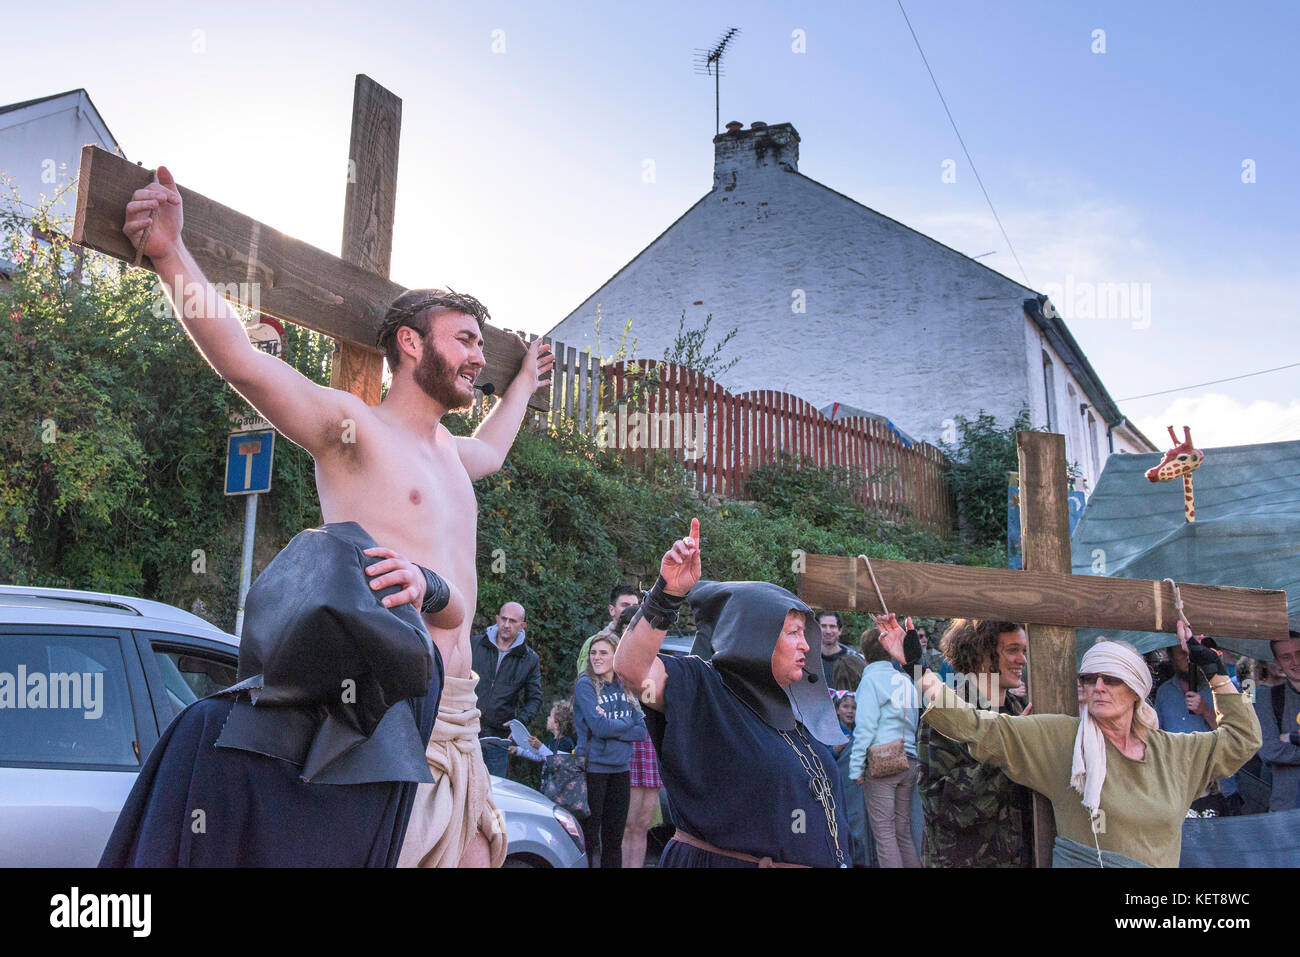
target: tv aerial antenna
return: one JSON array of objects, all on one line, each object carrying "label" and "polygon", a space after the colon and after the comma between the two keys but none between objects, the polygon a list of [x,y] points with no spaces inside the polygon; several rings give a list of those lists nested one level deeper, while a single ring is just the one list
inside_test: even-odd
[{"label": "tv aerial antenna", "polygon": [[723,58],[730,42],[740,32],[739,28],[732,27],[728,29],[710,49],[697,49],[695,56],[695,73],[701,75],[711,75],[715,80],[715,135],[720,133],[720,77],[723,71]]}]

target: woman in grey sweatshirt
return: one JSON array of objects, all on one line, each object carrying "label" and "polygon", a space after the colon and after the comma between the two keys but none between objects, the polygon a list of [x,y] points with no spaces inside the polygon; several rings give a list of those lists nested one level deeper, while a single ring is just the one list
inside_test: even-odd
[{"label": "woman in grey sweatshirt", "polygon": [[598,855],[601,868],[619,868],[622,860],[622,838],[626,823],[630,798],[629,764],[633,743],[647,736],[644,718],[637,702],[625,692],[611,667],[618,640],[601,636],[592,642],[585,670],[575,686],[573,711],[578,740],[577,751],[586,755],[588,800],[591,812],[583,827],[589,866],[594,866]]}]

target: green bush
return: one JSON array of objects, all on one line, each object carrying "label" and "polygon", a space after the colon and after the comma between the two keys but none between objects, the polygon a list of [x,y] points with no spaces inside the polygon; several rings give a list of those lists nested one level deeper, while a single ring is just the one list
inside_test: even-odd
[{"label": "green bush", "polygon": [[[1008,535],[1007,472],[1018,472],[1017,431],[1032,431],[1028,409],[1024,406],[1008,429],[998,427],[995,418],[981,409],[974,419],[958,416],[955,421],[957,436],[956,443],[940,445],[948,461],[947,477],[955,497],[963,531],[978,546],[1002,549],[1004,558]],[[1078,462],[1067,464],[1067,479],[1071,487],[1083,474]]]},{"label": "green bush", "polygon": [[940,446],[948,461],[947,477],[954,494],[963,529],[975,543],[989,547],[1006,546],[1008,513],[1007,504],[1007,473],[1018,470],[1016,432],[1030,429],[1028,410],[1023,408],[1009,429],[999,428],[994,417],[981,409],[974,419],[958,416],[955,421],[958,441]]},{"label": "green bush", "polygon": [[[63,236],[69,226],[41,212],[31,222],[9,215],[3,223],[3,256],[17,265],[7,286],[0,287],[0,417],[6,426],[0,433],[0,580],[11,583],[80,588],[138,595],[198,610],[223,629],[234,627],[244,502],[223,495],[225,455],[230,413],[247,407],[201,357],[178,322],[171,318],[153,274],[88,253],[78,281],[70,276],[71,254]],[[258,551],[261,565],[299,529],[320,523],[311,457],[281,439],[275,454],[272,490],[259,514]],[[286,336],[290,362],[320,383],[328,380],[329,339],[290,327]]]}]

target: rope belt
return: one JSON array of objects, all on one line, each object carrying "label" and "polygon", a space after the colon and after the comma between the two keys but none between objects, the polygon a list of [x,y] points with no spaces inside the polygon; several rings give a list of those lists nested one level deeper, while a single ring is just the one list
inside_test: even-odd
[{"label": "rope belt", "polygon": [[673,836],[672,840],[718,855],[757,864],[761,868],[807,868],[808,865],[789,863],[776,862],[767,856],[760,858],[746,853],[723,850],[677,828]]}]

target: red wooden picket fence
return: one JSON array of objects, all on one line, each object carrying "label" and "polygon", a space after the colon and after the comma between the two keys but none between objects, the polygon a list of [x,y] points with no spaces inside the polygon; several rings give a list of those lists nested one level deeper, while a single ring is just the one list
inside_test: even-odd
[{"label": "red wooden picket fence", "polygon": [[[776,463],[786,455],[815,466],[848,468],[855,480],[851,495],[859,504],[897,518],[908,517],[942,534],[953,531],[956,521],[955,502],[944,474],[945,458],[937,448],[923,442],[909,446],[884,423],[864,416],[831,420],[804,399],[782,392],[764,390],[733,394],[698,372],[674,364],[624,360],[602,366],[596,356],[548,339],[556,356],[550,395],[551,413],[530,413],[530,419],[539,427],[563,421],[607,448],[625,453],[629,467],[646,473],[667,457],[684,468],[689,484],[700,493],[736,500],[748,498],[748,478],[755,467]],[[662,372],[656,389],[629,404],[629,392],[646,382],[646,370],[657,365]]]},{"label": "red wooden picket fence", "polygon": [[[944,475],[945,459],[938,449],[923,442],[909,446],[884,423],[860,416],[832,421],[805,400],[787,393],[765,390],[733,394],[700,373],[672,364],[658,363],[662,372],[656,388],[633,402],[626,401],[638,382],[645,383],[646,363],[620,362],[604,366],[594,431],[588,431],[600,444],[625,452],[632,469],[652,469],[659,454],[681,465],[697,492],[745,500],[749,477],[755,467],[776,463],[786,456],[820,467],[847,467],[855,480],[851,495],[860,505],[899,518],[907,517],[944,534],[956,527],[955,503]],[[584,421],[593,421],[583,407]]]}]

